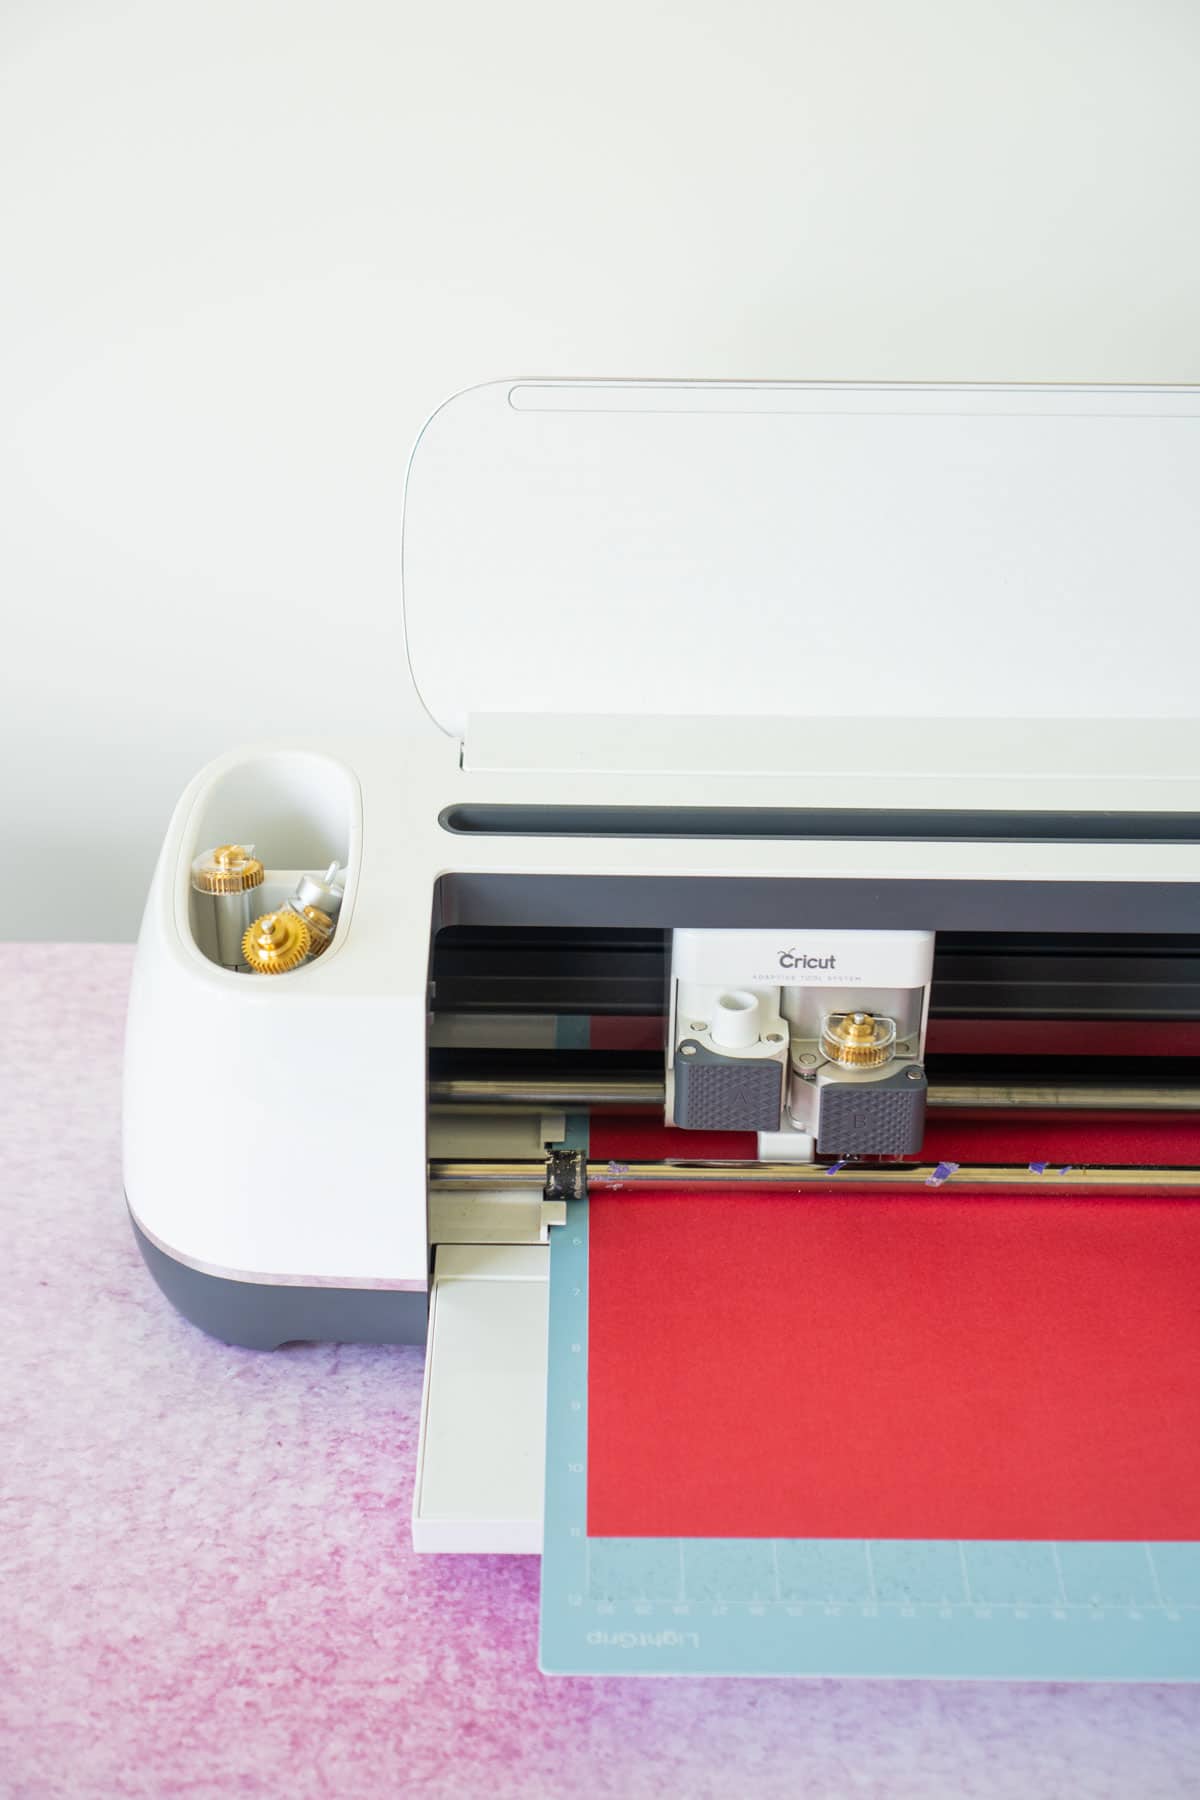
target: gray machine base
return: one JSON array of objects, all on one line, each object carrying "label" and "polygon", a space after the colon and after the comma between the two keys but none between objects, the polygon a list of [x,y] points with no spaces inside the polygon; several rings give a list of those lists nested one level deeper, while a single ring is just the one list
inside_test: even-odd
[{"label": "gray machine base", "polygon": [[140,1254],[161,1290],[183,1318],[228,1344],[257,1349],[275,1349],[288,1342],[315,1341],[374,1344],[424,1344],[427,1330],[427,1294],[423,1291],[305,1287],[239,1281],[200,1272],[176,1260],[153,1244],[130,1216]]}]

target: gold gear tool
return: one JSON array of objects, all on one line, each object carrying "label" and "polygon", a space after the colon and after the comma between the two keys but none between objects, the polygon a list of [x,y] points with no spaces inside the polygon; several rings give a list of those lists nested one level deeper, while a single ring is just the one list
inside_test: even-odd
[{"label": "gold gear tool", "polygon": [[226,844],[209,851],[196,860],[192,872],[192,885],[198,891],[211,894],[241,893],[262,885],[264,878],[264,865],[251,854],[251,850],[239,844]]},{"label": "gold gear tool", "polygon": [[330,943],[333,933],[333,921],[329,914],[312,904],[306,904],[299,909],[310,930],[311,940],[310,958],[314,959],[323,953]]},{"label": "gold gear tool", "polygon": [[244,962],[254,971],[269,974],[289,972],[304,962],[309,954],[312,942],[312,934],[307,921],[298,914],[289,910],[264,914],[254,921],[245,933],[241,944]]},{"label": "gold gear tool", "polygon": [[821,1051],[831,1061],[843,1067],[862,1069],[880,1067],[892,1059],[897,1028],[892,1020],[878,1017],[865,1012],[842,1013],[827,1016],[822,1029]]}]

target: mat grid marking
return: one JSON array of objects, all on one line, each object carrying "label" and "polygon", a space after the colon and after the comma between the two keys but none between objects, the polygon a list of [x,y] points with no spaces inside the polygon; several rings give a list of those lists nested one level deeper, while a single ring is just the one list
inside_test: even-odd
[{"label": "mat grid marking", "polygon": [[[800,1598],[788,1593],[778,1569],[780,1547],[795,1553],[798,1540],[747,1540],[746,1570],[751,1576],[762,1552],[773,1566],[772,1593],[750,1582],[731,1592],[729,1580],[713,1585],[714,1560],[736,1576],[727,1559],[735,1540],[692,1540],[691,1558],[698,1563],[695,1595],[689,1589],[689,1539],[635,1540],[585,1537],[586,1564],[582,1593],[600,1614],[613,1612],[618,1602],[630,1604],[639,1614],[665,1608],[678,1616],[699,1607],[714,1616],[738,1605],[759,1613],[780,1608],[792,1616],[833,1612],[849,1606],[868,1618],[890,1610],[907,1617],[923,1607],[945,1617],[955,1611],[985,1619],[998,1609],[1063,1616],[1075,1613],[1097,1616],[1114,1610],[1134,1619],[1158,1612],[1169,1620],[1200,1611],[1200,1601],[1164,1596],[1152,1545],[1085,1544],[1089,1562],[1083,1593],[1073,1599],[1062,1590],[1049,1597],[1021,1589],[1015,1596],[999,1597],[988,1577],[1004,1571],[1005,1553],[1018,1545],[958,1543],[962,1569],[962,1592],[897,1598],[881,1594],[873,1577],[874,1551],[886,1565],[898,1545],[893,1541],[829,1540],[840,1547],[851,1542],[863,1553],[866,1575],[862,1589],[831,1586]],[[1104,1552],[1128,1548],[1146,1563],[1145,1596],[1121,1595],[1121,1566],[1103,1568]],[[663,1586],[673,1585],[674,1593],[654,1592],[646,1578],[646,1544],[662,1544]],[[1041,1542],[1018,1547],[1043,1551],[1052,1580],[1059,1546]],[[818,1572],[821,1552],[817,1540],[802,1542]],[[593,1563],[600,1558],[599,1576]]]}]

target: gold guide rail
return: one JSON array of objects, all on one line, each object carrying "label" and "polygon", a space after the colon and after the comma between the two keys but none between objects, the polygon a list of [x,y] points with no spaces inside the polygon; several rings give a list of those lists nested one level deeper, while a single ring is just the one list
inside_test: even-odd
[{"label": "gold guide rail", "polygon": [[546,1161],[430,1161],[429,1188],[434,1193],[522,1188],[543,1190],[548,1198],[582,1197],[586,1192],[699,1186],[790,1191],[885,1190],[931,1193],[951,1188],[956,1192],[1200,1196],[1200,1167],[1035,1167],[1016,1165],[767,1163],[728,1161],[678,1160],[620,1162],[584,1159],[581,1153],[556,1152]]}]

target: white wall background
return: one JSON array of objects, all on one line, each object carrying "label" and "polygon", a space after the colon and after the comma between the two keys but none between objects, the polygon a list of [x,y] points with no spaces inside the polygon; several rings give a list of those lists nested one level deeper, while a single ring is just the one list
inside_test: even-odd
[{"label": "white wall background", "polygon": [[453,389],[505,374],[1200,381],[1200,9],[1183,0],[520,0],[4,0],[0,8],[0,789],[4,852],[0,936],[130,938],[159,839],[177,791],[209,754],[249,736],[385,725],[406,706],[397,611],[397,526],[406,452],[425,415]]}]

